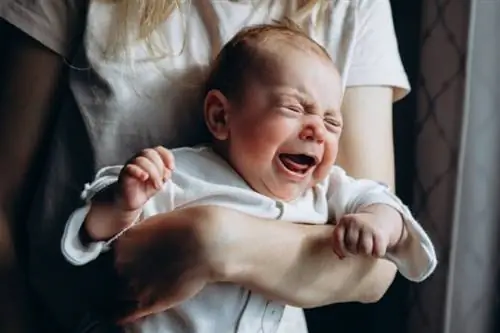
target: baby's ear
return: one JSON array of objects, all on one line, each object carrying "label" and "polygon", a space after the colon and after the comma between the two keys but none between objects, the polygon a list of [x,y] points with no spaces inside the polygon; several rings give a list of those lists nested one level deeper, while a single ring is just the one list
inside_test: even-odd
[{"label": "baby's ear", "polygon": [[230,104],[228,100],[223,93],[218,90],[212,90],[207,93],[205,98],[204,105],[204,115],[206,124],[210,132],[211,132],[215,139],[222,141],[227,140],[229,136],[229,110]]}]

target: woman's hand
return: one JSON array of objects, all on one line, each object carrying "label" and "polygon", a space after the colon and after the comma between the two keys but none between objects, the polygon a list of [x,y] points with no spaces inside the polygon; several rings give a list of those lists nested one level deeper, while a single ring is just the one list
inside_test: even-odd
[{"label": "woman's hand", "polygon": [[217,248],[217,244],[223,243],[217,234],[211,208],[205,207],[197,207],[174,211],[173,213],[157,215],[144,221],[124,234],[115,242],[115,266],[118,273],[125,285],[124,296],[119,299],[119,312],[117,316],[121,324],[136,320],[147,315],[164,311],[192,297],[204,288],[206,284],[218,279],[220,268]]}]

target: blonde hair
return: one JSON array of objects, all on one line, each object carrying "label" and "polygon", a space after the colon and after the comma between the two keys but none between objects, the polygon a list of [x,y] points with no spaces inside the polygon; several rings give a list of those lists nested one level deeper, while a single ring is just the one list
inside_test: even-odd
[{"label": "blonde hair", "polygon": [[[166,20],[175,10],[179,10],[183,2],[200,1],[198,0],[99,0],[101,1],[115,5],[113,22],[110,28],[110,35],[107,53],[113,55],[125,50],[130,43],[138,41],[145,41],[147,46],[152,54],[158,54],[161,47],[155,38],[154,33],[158,26]],[[299,9],[292,13],[289,18],[299,24],[310,14],[317,3],[325,4],[328,0],[304,0]]]}]

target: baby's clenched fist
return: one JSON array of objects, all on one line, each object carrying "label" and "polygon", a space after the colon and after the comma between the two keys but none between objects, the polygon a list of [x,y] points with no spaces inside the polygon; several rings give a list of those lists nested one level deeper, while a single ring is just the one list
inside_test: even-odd
[{"label": "baby's clenched fist", "polygon": [[149,148],[142,151],[129,161],[123,168],[118,179],[117,196],[117,203],[122,210],[127,211],[134,211],[142,208],[145,203],[160,190],[165,182],[170,179],[174,166],[174,158],[171,152],[163,147],[159,146],[155,148]]},{"label": "baby's clenched fist", "polygon": [[378,205],[378,207],[372,207],[372,209],[378,209],[378,211],[368,211],[345,215],[340,219],[335,227],[333,235],[333,250],[341,259],[348,254],[361,255],[366,255],[381,258],[391,249],[397,246],[402,242],[406,233],[402,218],[399,213],[391,208]]}]

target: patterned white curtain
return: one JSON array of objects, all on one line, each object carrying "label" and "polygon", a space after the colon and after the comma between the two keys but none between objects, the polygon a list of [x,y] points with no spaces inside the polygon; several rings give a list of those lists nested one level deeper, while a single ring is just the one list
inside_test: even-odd
[{"label": "patterned white curtain", "polygon": [[436,274],[426,283],[412,287],[410,302],[411,311],[408,332],[413,333],[488,333],[499,332],[500,328],[494,319],[499,312],[500,205],[500,1],[486,0],[424,0],[420,84],[418,88],[419,95],[415,203],[414,207],[424,225],[436,243],[440,261]]}]

